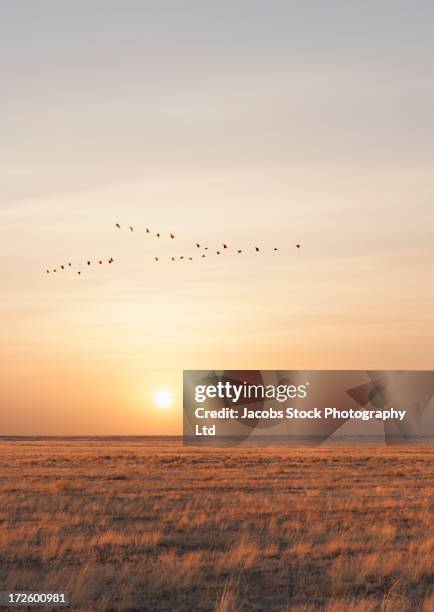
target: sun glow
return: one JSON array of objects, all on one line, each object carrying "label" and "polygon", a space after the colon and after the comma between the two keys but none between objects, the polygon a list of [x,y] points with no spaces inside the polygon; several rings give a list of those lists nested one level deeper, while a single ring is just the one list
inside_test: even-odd
[{"label": "sun glow", "polygon": [[154,393],[154,401],[156,406],[160,408],[167,408],[171,406],[172,402],[172,393],[166,389],[162,389],[157,391]]}]

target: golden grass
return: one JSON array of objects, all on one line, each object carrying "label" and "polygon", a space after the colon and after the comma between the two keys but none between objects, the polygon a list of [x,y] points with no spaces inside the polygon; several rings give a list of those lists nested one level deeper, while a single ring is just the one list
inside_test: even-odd
[{"label": "golden grass", "polygon": [[279,610],[339,612],[398,612],[434,610],[433,573],[434,546],[433,519],[434,491],[434,450],[427,447],[350,448],[336,447],[272,449],[197,449],[170,442],[153,443],[138,439],[28,440],[0,440],[0,589],[68,591],[74,610],[107,610],[192,611]]}]

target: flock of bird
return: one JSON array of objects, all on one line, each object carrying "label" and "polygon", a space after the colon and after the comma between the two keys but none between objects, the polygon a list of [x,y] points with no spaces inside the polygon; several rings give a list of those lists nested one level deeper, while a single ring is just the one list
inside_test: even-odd
[{"label": "flock of bird", "polygon": [[[196,257],[182,255],[177,257],[171,256],[170,261],[174,262],[180,260],[193,261]],[[225,243],[221,243],[223,244],[215,250],[216,255],[221,255],[224,250],[229,250],[229,246]],[[159,238],[163,235],[161,233],[157,233],[153,234],[148,226],[145,229],[145,234],[149,234],[154,237]],[[195,243],[195,247],[202,250],[207,251],[210,249],[206,246],[204,246],[199,243]],[[130,232],[135,232],[135,227],[133,226],[126,226]],[[168,235],[170,239],[175,239],[176,235],[171,232]],[[119,230],[123,228],[120,223],[116,223],[115,226]],[[243,254],[243,249],[236,249],[236,254]],[[206,258],[208,254],[204,253],[200,253],[200,258]],[[257,246],[253,247],[255,252],[260,252],[260,248]],[[158,256],[154,256],[154,260],[158,262],[161,258]],[[300,249],[302,244],[295,244],[296,248]],[[278,247],[273,247],[274,252],[279,250]]]},{"label": "flock of bird", "polygon": [[[63,264],[58,267],[60,268],[55,268],[51,270],[47,268],[46,273],[48,274],[52,273],[56,273],[59,270],[64,270],[68,268],[68,267],[72,267],[72,263],[68,262],[67,264]],[[115,261],[114,260],[111,256],[107,261],[103,260],[104,259],[97,260],[98,265],[102,265],[105,263],[111,264]],[[87,266],[91,266],[92,262],[91,260],[87,260],[86,262]],[[80,270],[76,272],[78,273],[76,274],[81,275],[81,270]]]},{"label": "flock of bird", "polygon": [[[177,260],[192,261],[195,259],[199,259],[206,258],[211,252],[208,247],[196,242],[195,245],[196,249],[201,249],[198,253],[197,257],[187,256],[182,255],[177,257],[173,256],[170,257],[169,261],[176,262]],[[46,270],[46,274],[55,273],[59,270],[64,270],[73,266],[69,261],[67,264],[62,264],[59,268],[49,269]],[[225,251],[230,251],[228,244],[222,243],[215,251],[215,255],[220,255]],[[146,227],[144,231],[146,235],[154,236],[158,239],[164,235],[160,232],[156,233],[151,232],[150,228]],[[101,259],[97,260],[97,265],[102,265],[106,263],[111,264],[115,261],[112,256],[108,260]],[[241,254],[248,251],[248,249],[235,249],[236,254]],[[176,235],[171,232],[167,235],[171,240],[176,239]],[[135,232],[135,227],[130,225],[125,227],[131,232]],[[252,250],[257,253],[262,250],[257,246],[253,246]],[[119,230],[123,229],[120,223],[116,223],[114,227]],[[157,263],[161,260],[161,256],[154,255],[154,259]],[[85,265],[91,266],[93,261],[87,260]],[[301,244],[295,244],[296,249],[301,249]],[[278,247],[273,247],[274,252],[279,251]],[[82,270],[77,270],[78,275],[82,275]],[[207,250],[207,253],[202,252]]]}]

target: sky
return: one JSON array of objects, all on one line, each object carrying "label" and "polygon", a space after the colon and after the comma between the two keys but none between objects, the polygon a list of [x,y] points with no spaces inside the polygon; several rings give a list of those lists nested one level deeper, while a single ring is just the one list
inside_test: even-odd
[{"label": "sky", "polygon": [[[434,369],[434,285],[432,281],[434,210],[434,6],[432,2],[278,1],[163,2],[113,1],[36,2],[0,1],[0,283],[0,435],[179,434],[182,426],[182,369]],[[192,254],[196,240],[214,250],[227,241],[230,252],[201,261],[169,263],[170,255]],[[84,270],[80,277],[72,271],[48,275],[44,272],[71,260],[74,272],[87,260],[114,257],[114,264]],[[172,407],[159,409],[152,398],[159,388],[173,393]],[[160,239],[145,237],[146,226],[165,235]],[[134,234],[123,228],[134,224]]]}]

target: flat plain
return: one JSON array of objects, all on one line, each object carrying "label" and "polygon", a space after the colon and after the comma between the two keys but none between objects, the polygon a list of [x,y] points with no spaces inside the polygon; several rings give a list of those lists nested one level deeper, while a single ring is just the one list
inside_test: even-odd
[{"label": "flat plain", "polygon": [[434,447],[424,446],[395,447],[227,448],[203,449],[183,446],[178,439],[128,438],[0,439],[0,590],[68,592],[73,610],[219,611],[257,610],[405,612],[412,610],[434,611],[434,518]]}]

